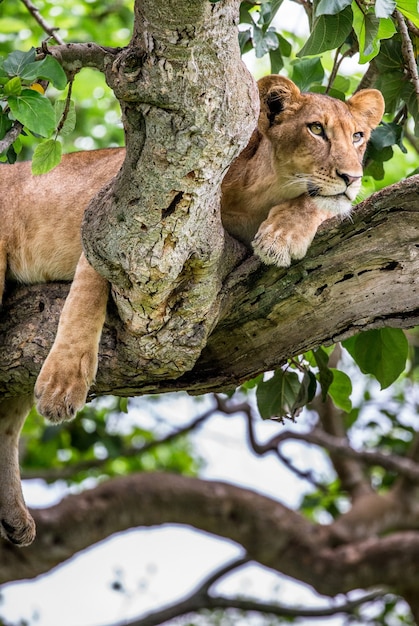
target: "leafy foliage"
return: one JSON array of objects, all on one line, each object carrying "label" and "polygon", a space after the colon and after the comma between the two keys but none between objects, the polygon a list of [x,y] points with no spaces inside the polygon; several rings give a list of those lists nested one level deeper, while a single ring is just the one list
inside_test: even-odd
[{"label": "leafy foliage", "polygon": [[[16,51],[12,52],[0,61],[0,99],[7,104],[1,113],[0,132],[1,140],[12,127],[14,121],[21,123],[27,133],[49,138],[53,133],[56,127],[56,114],[53,106],[44,94],[45,81],[50,82],[57,90],[62,90],[66,87],[67,79],[64,71],[57,61],[51,56],[45,56],[41,59],[37,59],[35,48],[31,48],[28,52]],[[20,149],[20,142],[18,138],[7,150],[6,157],[10,164],[14,162]],[[59,162],[61,154],[60,147],[54,148],[55,159],[44,159],[43,163],[54,166]],[[42,173],[47,170],[38,162],[37,173]],[[56,139],[48,141],[50,146],[56,143]]]},{"label": "leafy foliage", "polygon": [[[77,75],[73,84],[71,101],[67,103],[67,93],[63,96],[59,93],[65,90],[67,79],[62,69],[51,56],[43,54],[40,46],[46,35],[42,28],[29,14],[23,3],[12,0],[2,0],[0,11],[0,31],[2,35],[2,47],[0,59],[0,106],[3,101],[3,108],[0,112],[0,141],[5,137],[16,118],[26,127],[9,148],[0,156],[0,160],[14,161],[18,158],[34,158],[34,173],[42,173],[56,165],[61,152],[67,152],[77,149],[90,149],[121,145],[123,141],[123,135],[118,104],[106,84],[103,75],[87,68]],[[76,9],[72,0],[64,0],[58,4],[53,0],[41,0],[35,4],[45,20],[53,26],[58,25],[60,34],[69,42],[81,42],[96,41],[102,45],[123,46],[129,41],[133,17],[133,0],[118,0],[116,10],[114,0],[78,2]],[[4,82],[13,81],[7,89],[17,85],[16,77],[24,89],[29,88],[43,97],[37,99],[33,111],[22,105],[26,114],[25,119],[20,119],[8,106],[8,95],[4,89]],[[44,141],[36,122],[39,116],[47,126]],[[56,141],[54,146],[49,143],[37,153],[37,146],[47,142]],[[45,94],[45,81],[49,81],[50,86]],[[48,105],[52,100],[56,102],[52,110]],[[20,67],[20,59],[26,64],[24,68]],[[48,46],[54,45],[54,41],[48,41]],[[5,62],[7,71],[2,68]]]},{"label": "leafy foliage", "polygon": [[79,483],[88,477],[102,478],[142,471],[156,471],[163,470],[190,475],[196,475],[200,466],[200,461],[193,452],[191,445],[184,435],[166,441],[160,427],[152,431],[138,426],[131,419],[129,425],[122,419],[127,411],[126,400],[110,397],[89,404],[78,414],[78,418],[69,424],[54,426],[49,424],[33,410],[25,424],[22,436],[24,454],[21,459],[24,475],[43,477],[48,483],[59,479],[74,483]]}]

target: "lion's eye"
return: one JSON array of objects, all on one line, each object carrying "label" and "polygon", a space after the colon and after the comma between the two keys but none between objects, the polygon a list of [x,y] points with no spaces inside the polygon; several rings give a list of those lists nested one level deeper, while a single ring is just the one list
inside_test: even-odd
[{"label": "lion's eye", "polygon": [[357,144],[358,143],[362,142],[364,135],[364,133],[362,132],[357,132],[353,134],[353,143]]},{"label": "lion's eye", "polygon": [[312,123],[308,124],[308,128],[313,135],[321,137],[325,137],[325,132],[323,127],[321,123],[317,122]]}]

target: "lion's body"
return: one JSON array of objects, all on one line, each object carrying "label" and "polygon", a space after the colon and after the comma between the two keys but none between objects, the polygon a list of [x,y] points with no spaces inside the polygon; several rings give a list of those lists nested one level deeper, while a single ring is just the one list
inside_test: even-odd
[{"label": "lion's body", "polygon": [[[376,90],[361,91],[345,103],[314,94],[302,94],[292,82],[282,77],[272,76],[260,80],[261,110],[258,125],[248,146],[233,163],[223,182],[221,215],[225,228],[233,235],[253,248],[265,262],[285,266],[304,256],[320,223],[330,216],[347,214],[359,189],[362,172],[362,157],[372,128],[378,124],[383,112],[383,99]],[[96,374],[98,345],[105,315],[108,292],[108,283],[92,269],[81,252],[80,227],[85,208],[90,200],[118,171],[124,159],[125,149],[111,149],[67,155],[55,170],[40,177],[32,177],[28,163],[0,167],[0,301],[6,277],[27,283],[64,279],[75,278],[62,312],[55,342],[38,378],[35,390],[38,411],[55,422],[72,418],[84,404],[88,390]],[[18,545],[28,545],[35,538],[33,521],[26,509],[20,489],[17,450],[19,433],[31,401],[29,396],[19,399],[3,400],[0,404],[0,532]]]},{"label": "lion's body", "polygon": [[80,226],[85,208],[90,200],[110,178],[116,174],[122,164],[125,153],[125,149],[106,149],[65,155],[59,166],[43,176],[32,176],[30,162],[21,162],[12,167],[0,166],[0,222],[1,226],[0,247],[2,254],[2,267],[7,267],[7,277],[27,284],[60,280],[72,280],[81,252]]}]

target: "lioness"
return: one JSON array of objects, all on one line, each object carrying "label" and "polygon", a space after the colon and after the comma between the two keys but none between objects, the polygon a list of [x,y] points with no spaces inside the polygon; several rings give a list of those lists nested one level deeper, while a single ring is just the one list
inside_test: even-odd
[{"label": "lioness", "polygon": [[[222,218],[224,226],[232,235],[251,246],[264,262],[284,266],[304,256],[320,223],[332,216],[347,214],[360,188],[362,172],[362,159],[371,130],[380,122],[384,109],[383,97],[377,90],[361,90],[345,103],[323,95],[303,93],[287,78],[271,75],[259,81],[261,108],[258,125],[247,147],[232,164],[222,184]],[[0,216],[2,227],[0,242],[0,298],[3,294],[5,278],[27,283],[71,279],[76,274],[62,313],[55,342],[38,378],[35,389],[38,410],[54,422],[72,418],[85,403],[88,390],[96,374],[98,345],[105,316],[108,288],[107,282],[90,267],[82,253],[79,231],[84,208],[104,184],[117,173],[124,159],[124,149],[111,149],[67,155],[55,170],[36,179],[31,176],[29,163],[1,167],[0,194]],[[31,544],[35,535],[34,523],[25,506],[21,491],[18,461],[18,437],[25,418],[34,400],[32,395],[18,398],[5,398],[0,404],[0,533],[19,546]]]}]

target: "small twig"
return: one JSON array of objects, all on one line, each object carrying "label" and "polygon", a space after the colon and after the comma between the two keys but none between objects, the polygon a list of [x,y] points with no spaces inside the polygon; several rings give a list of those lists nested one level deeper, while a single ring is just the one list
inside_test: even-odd
[{"label": "small twig", "polygon": [[394,13],[399,29],[400,34],[402,38],[402,53],[409,72],[412,84],[413,84],[417,99],[418,105],[419,107],[419,75],[414,51],[411,39],[410,38],[406,22],[403,15],[396,9]]},{"label": "small twig", "polygon": [[308,470],[304,471],[299,469],[286,457],[282,453],[278,448],[276,451],[279,460],[293,473],[299,478],[308,482],[314,487],[321,492],[325,494],[329,491],[328,487],[322,483],[318,482],[314,477],[314,473]]},{"label": "small twig", "polygon": [[0,154],[4,152],[9,149],[9,148],[21,133],[23,128],[23,124],[19,121],[15,121],[12,127],[6,134],[2,140],[0,140]]},{"label": "small twig", "polygon": [[46,22],[35,5],[29,0],[20,0],[22,2],[29,12],[38,23],[41,27],[50,37],[54,38],[57,43],[61,45],[65,44],[64,40],[58,35],[56,31],[60,29],[51,26]]},{"label": "small twig", "polygon": [[342,54],[340,55],[341,45],[336,51],[333,66],[328,82],[325,93],[328,94],[333,85],[340,67],[340,66],[344,59],[354,54],[353,48],[349,49]]},{"label": "small twig", "polygon": [[58,136],[62,129],[64,125],[68,115],[70,109],[72,90],[73,84],[73,80],[70,80],[68,84],[68,90],[64,109],[57,127],[56,132],[56,136]]}]

